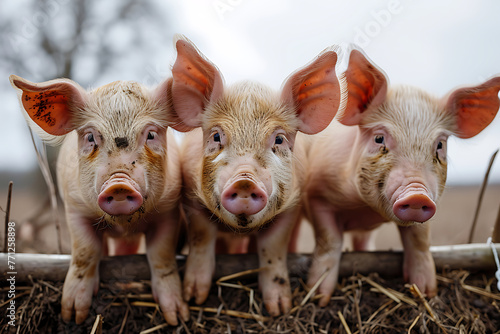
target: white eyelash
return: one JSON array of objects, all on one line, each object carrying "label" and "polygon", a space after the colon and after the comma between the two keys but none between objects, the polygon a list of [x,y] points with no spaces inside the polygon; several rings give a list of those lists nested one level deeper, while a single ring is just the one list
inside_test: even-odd
[{"label": "white eyelash", "polygon": [[216,155],[218,156],[214,158],[212,162],[214,163],[218,163],[221,160],[225,158],[226,153],[227,152],[223,151],[218,155]]},{"label": "white eyelash", "polygon": [[272,153],[271,157],[277,165],[278,166],[280,167],[284,165],[282,160],[277,156],[273,154]]}]

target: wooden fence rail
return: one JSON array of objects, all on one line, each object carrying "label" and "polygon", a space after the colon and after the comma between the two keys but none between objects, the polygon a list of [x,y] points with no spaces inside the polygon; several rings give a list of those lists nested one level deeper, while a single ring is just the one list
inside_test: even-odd
[{"label": "wooden fence rail", "polygon": [[[16,282],[30,282],[30,276],[37,279],[52,281],[60,281],[64,280],[71,259],[71,255],[37,254],[18,253],[10,260],[15,262],[14,270],[10,270],[8,264],[8,255],[0,252],[0,274],[3,280],[15,272]],[[496,271],[496,265],[491,247],[485,244],[467,244],[463,245],[456,245],[431,247],[438,273],[444,270],[463,269],[473,271]],[[401,275],[402,269],[403,253],[399,251],[378,251],[376,252],[345,252],[341,259],[340,276],[348,276],[356,273],[367,274],[377,271],[381,276],[390,277]],[[100,281],[127,280],[150,280],[150,272],[146,255],[136,255],[106,257],[101,260],[100,267]],[[243,255],[218,255],[216,262],[215,279],[231,274],[258,267],[258,260],[256,254],[247,254]],[[306,277],[311,258],[311,254],[288,254],[288,267],[292,276]],[[185,261],[185,256],[177,255],[178,265],[182,272]],[[496,244],[495,248],[500,254],[500,245]]]}]

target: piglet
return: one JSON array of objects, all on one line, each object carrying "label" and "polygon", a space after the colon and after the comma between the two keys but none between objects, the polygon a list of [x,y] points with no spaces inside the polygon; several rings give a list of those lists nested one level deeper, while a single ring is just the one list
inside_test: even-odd
[{"label": "piglet", "polygon": [[61,310],[63,320],[70,321],[74,312],[76,324],[80,324],[87,318],[92,299],[99,286],[98,266],[101,257],[107,253],[107,237],[113,238],[116,246],[115,255],[121,255],[137,252],[142,233],[146,239],[147,256],[151,269],[152,292],[169,324],[177,325],[177,314],[185,320],[189,320],[189,310],[181,295],[181,285],[176,266],[175,255],[180,218],[179,201],[181,186],[181,177],[178,148],[172,133],[168,128],[172,121],[170,93],[171,78],[153,90],[134,82],[118,81],[87,92],[72,80],[60,79],[39,83],[33,83],[12,74],[10,81],[18,92],[30,126],[48,141],[63,141],[57,164],[58,189],[65,203],[65,212],[72,243],[72,260],[64,283]]},{"label": "piglet", "polygon": [[307,180],[304,188],[305,208],[315,233],[316,244],[308,279],[308,286],[314,285],[322,275],[326,275],[318,290],[321,295],[320,306],[326,305],[337,282],[344,232],[357,231],[353,236],[353,246],[355,250],[368,250],[370,243],[370,231],[385,222],[392,221],[398,225],[404,249],[404,278],[429,296],[436,295],[435,267],[430,251],[429,219],[436,213],[436,203],[445,186],[447,167],[446,149],[448,136],[453,135],[463,138],[469,138],[479,133],[494,119],[499,107],[500,77],[496,77],[478,86],[453,90],[446,98],[438,99],[417,88],[405,86],[395,86],[388,89],[387,76],[364,56],[363,52],[353,47],[346,72],[348,98],[345,111],[339,115],[325,131],[308,144],[307,167]]},{"label": "piglet", "polygon": [[265,305],[271,315],[278,315],[291,309],[291,294],[286,262],[288,241],[294,225],[300,217],[300,210],[297,205],[303,178],[303,171],[295,158],[302,152],[294,152],[294,143],[297,130],[311,135],[322,130],[332,121],[340,102],[340,86],[335,70],[337,55],[335,47],[326,50],[307,66],[291,75],[285,82],[280,95],[263,85],[251,82],[243,82],[228,86],[224,85],[222,76],[218,69],[200,53],[190,41],[181,38],[176,42],[177,58],[172,70],[173,76],[172,92],[174,108],[185,130],[196,129],[187,134],[181,149],[183,177],[186,193],[184,205],[188,219],[188,231],[189,251],[184,279],[184,297],[187,302],[194,297],[197,304],[202,304],[208,295],[215,266],[215,244],[219,231],[225,231],[235,240],[241,240],[241,235],[255,235],[260,266],[259,281]]}]

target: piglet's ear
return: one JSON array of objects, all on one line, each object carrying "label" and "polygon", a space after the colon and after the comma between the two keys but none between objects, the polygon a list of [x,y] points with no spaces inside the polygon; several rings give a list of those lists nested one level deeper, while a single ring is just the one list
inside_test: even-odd
[{"label": "piglet's ear", "polygon": [[356,125],[360,124],[362,119],[365,115],[366,111],[374,109],[384,102],[387,91],[388,81],[384,72],[375,65],[359,50],[353,49],[350,54],[348,67],[345,73],[347,84],[347,102],[345,110],[338,119],[343,125]]},{"label": "piglet's ear", "polygon": [[10,75],[10,81],[13,87],[20,90],[20,96],[22,105],[29,116],[42,130],[49,134],[58,136],[66,134],[74,129],[72,118],[73,113],[83,108],[85,91],[79,85],[72,81],[67,79],[58,79],[40,83],[33,83],[15,75]]},{"label": "piglet's ear", "polygon": [[492,122],[496,115],[500,106],[500,102],[498,94],[500,89],[500,77],[495,77],[478,86],[462,88],[452,91],[446,101],[446,110],[456,116],[457,132],[457,136],[461,138],[469,138],[478,134]]},{"label": "piglet's ear", "polygon": [[170,126],[178,131],[184,132],[189,131],[193,129],[193,127],[187,126],[174,110],[172,99],[172,87],[173,79],[169,78],[163,82],[159,84],[157,88],[153,92],[153,98],[164,111],[167,115]]},{"label": "piglet's ear", "polygon": [[172,126],[180,131],[184,131],[201,126],[201,115],[209,103],[213,103],[222,95],[223,89],[223,80],[218,68],[205,58],[196,48],[191,42],[184,37],[180,37],[175,44],[177,51],[177,57],[172,69],[173,80],[172,85],[172,98],[174,110],[178,117],[184,124],[177,126]]},{"label": "piglet's ear", "polygon": [[310,64],[292,74],[284,83],[281,97],[284,102],[295,107],[299,120],[299,125],[298,130],[307,134],[315,134],[325,129],[332,120],[337,112],[341,101],[341,93],[339,81],[336,74],[335,67],[337,60],[337,53],[338,47],[335,46],[324,51]]}]

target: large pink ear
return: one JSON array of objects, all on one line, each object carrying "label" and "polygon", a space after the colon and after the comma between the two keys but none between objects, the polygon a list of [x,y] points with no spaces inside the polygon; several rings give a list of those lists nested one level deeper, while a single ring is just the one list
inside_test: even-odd
[{"label": "large pink ear", "polygon": [[387,92],[388,81],[384,72],[375,65],[365,56],[361,50],[353,49],[350,53],[348,68],[345,73],[345,77],[347,82],[347,102],[345,110],[338,119],[343,125],[356,125],[360,124],[365,112],[377,107],[384,102]]},{"label": "large pink ear", "polygon": [[172,98],[174,110],[177,115],[183,124],[173,127],[181,131],[185,131],[197,127],[201,126],[201,116],[208,103],[216,101],[222,95],[223,89],[223,80],[218,68],[205,58],[190,41],[183,37],[176,41],[177,57],[172,69],[173,80],[172,83]]},{"label": "large pink ear", "polygon": [[335,67],[337,60],[337,53],[338,47],[332,47],[322,52],[315,60],[305,67],[293,73],[285,82],[282,89],[281,97],[284,102],[295,107],[299,121],[299,125],[298,130],[307,134],[312,134],[320,132],[327,127],[334,117],[338,110],[341,100],[341,93],[339,81],[336,74]]},{"label": "large pink ear", "polygon": [[500,89],[500,77],[495,77],[478,86],[474,87],[469,87],[457,89],[451,92],[446,100],[446,110],[456,116],[456,122],[458,131],[456,135],[461,138],[469,138],[478,134],[492,122],[496,115],[500,106],[500,102],[498,94]]},{"label": "large pink ear", "polygon": [[164,109],[166,114],[168,114],[169,125],[173,128],[179,131],[183,132],[190,131],[194,127],[186,126],[181,118],[177,114],[174,109],[173,105],[172,96],[172,88],[173,78],[168,78],[163,82],[159,84],[153,92],[153,100],[157,101],[158,105]]},{"label": "large pink ear", "polygon": [[72,118],[73,113],[83,108],[85,91],[76,83],[68,79],[58,79],[40,83],[33,83],[15,75],[10,75],[10,81],[13,87],[21,90],[21,100],[23,107],[31,119],[42,129],[49,134],[58,136],[66,134],[74,129]]}]

